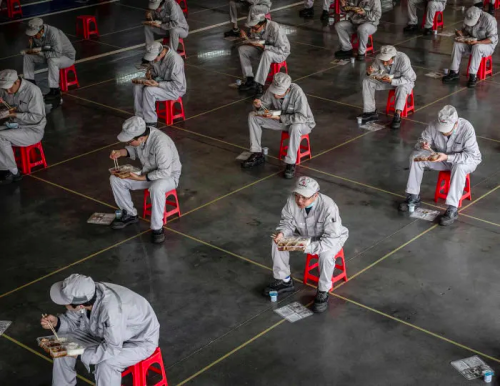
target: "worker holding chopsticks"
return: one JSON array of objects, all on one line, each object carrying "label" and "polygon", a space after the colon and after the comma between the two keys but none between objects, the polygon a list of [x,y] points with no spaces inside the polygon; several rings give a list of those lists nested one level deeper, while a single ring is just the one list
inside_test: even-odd
[{"label": "worker holding chopsticks", "polygon": [[181,7],[176,0],[149,0],[149,10],[146,14],[146,18],[151,20],[151,24],[145,26],[145,37],[146,45],[153,43],[156,35],[164,37],[169,36],[169,45],[173,50],[177,52],[179,42],[179,38],[187,38],[189,31],[189,25],[188,25]]}]

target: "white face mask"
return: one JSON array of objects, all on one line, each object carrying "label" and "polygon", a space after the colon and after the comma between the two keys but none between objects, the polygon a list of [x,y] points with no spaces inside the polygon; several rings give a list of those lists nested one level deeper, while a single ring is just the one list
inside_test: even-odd
[{"label": "white face mask", "polygon": [[85,308],[82,308],[78,311],[82,314],[85,314],[85,310],[86,312]]}]

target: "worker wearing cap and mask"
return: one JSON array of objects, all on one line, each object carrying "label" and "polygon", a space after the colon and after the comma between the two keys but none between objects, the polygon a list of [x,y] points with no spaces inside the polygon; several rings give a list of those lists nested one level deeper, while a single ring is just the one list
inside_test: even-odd
[{"label": "worker wearing cap and mask", "polygon": [[[96,386],[121,386],[122,372],[126,369],[151,356],[158,346],[160,325],[153,309],[146,299],[127,288],[111,283],[96,282],[90,277],[78,274],[72,274],[63,281],[53,284],[50,290],[50,297],[54,303],[65,306],[67,311],[59,316],[49,315],[41,318],[41,326],[48,330],[52,327],[60,334],[65,334],[85,342],[92,341],[96,344],[87,346],[80,358],[89,372],[89,365],[95,365]],[[77,358],[70,356],[53,359],[53,386],[71,386],[77,384],[77,374],[75,370]]]},{"label": "worker wearing cap and mask", "polygon": [[[474,129],[471,123],[463,118],[459,118],[456,110],[452,105],[448,105],[438,112],[438,119],[430,123],[422,134],[410,158],[410,172],[406,189],[407,197],[405,201],[399,205],[399,210],[405,212],[409,210],[409,205],[416,207],[421,206],[420,188],[425,168],[441,171],[446,170],[451,172],[450,186],[446,201],[447,209],[440,219],[440,225],[446,226],[451,224],[457,219],[459,202],[463,193],[467,174],[474,172],[482,160]],[[435,150],[440,157],[432,161],[414,161],[419,156],[428,156]]]},{"label": "worker wearing cap and mask", "polygon": [[[300,17],[310,18],[314,17],[314,0],[304,0],[304,8],[298,12]],[[320,19],[323,20],[328,20],[329,18],[329,13],[330,5],[332,2],[332,0],[322,0],[322,13]]]},{"label": "worker wearing cap and mask", "polygon": [[153,127],[147,127],[143,119],[139,117],[131,117],[123,123],[122,131],[118,136],[118,140],[128,146],[120,150],[113,150],[110,155],[110,159],[118,159],[122,157],[128,157],[134,161],[137,157],[143,166],[140,174],[130,173],[129,177],[123,179],[114,175],[110,176],[110,182],[116,204],[122,211],[122,216],[111,223],[112,229],[122,229],[127,226],[138,222],[137,211],[132,201],[130,193],[131,190],[149,190],[152,206],[151,213],[152,243],[162,243],[165,238],[163,227],[163,217],[165,209],[165,194],[178,186],[181,170],[181,164],[175,144],[168,135]]},{"label": "worker wearing cap and mask", "polygon": [[149,45],[153,43],[155,39],[155,35],[162,36],[169,36],[169,45],[176,53],[179,45],[179,38],[185,38],[188,36],[189,28],[183,12],[179,4],[174,0],[149,0],[149,8],[151,11],[147,11],[146,18],[159,21],[162,23],[159,27],[149,25],[145,25],[145,35],[146,45]]},{"label": "worker wearing cap and mask", "polygon": [[[285,131],[289,133],[290,138],[286,157],[285,158],[286,168],[284,173],[284,177],[289,179],[294,177],[297,154],[300,144],[302,135],[309,134],[316,124],[305,94],[297,84],[291,83],[291,77],[282,72],[275,74],[272,83],[262,98],[254,100],[254,107],[259,115],[254,112],[250,113],[248,118],[250,135],[250,149],[252,153],[248,159],[240,165],[244,168],[248,168],[259,165],[265,162],[265,158],[262,152],[261,142],[262,134],[262,129],[267,129]],[[280,111],[280,115],[274,116],[270,113],[264,113],[270,110],[276,110]]]},{"label": "worker wearing cap and mask", "polygon": [[313,308],[313,312],[322,312],[326,310],[328,305],[328,293],[332,287],[332,277],[335,265],[335,257],[342,248],[349,235],[348,229],[343,226],[337,206],[333,200],[319,192],[320,188],[318,182],[308,177],[300,177],[291,195],[282,211],[280,224],[277,228],[277,233],[274,237],[272,244],[273,274],[275,281],[265,288],[264,295],[268,295],[271,290],[280,293],[292,292],[295,290],[293,281],[290,276],[290,266],[289,262],[290,256],[288,251],[279,251],[277,244],[281,238],[286,237],[298,236],[311,238],[311,242],[306,248],[304,253],[318,255],[320,276],[318,285],[318,289]]},{"label": "worker wearing cap and mask", "polygon": [[[401,125],[401,113],[405,106],[407,96],[412,92],[416,78],[416,74],[411,65],[410,59],[406,54],[397,51],[395,47],[387,45],[381,47],[380,51],[372,65],[367,68],[367,75],[363,81],[363,114],[360,116],[364,123],[377,120],[378,118],[375,101],[375,91],[380,90],[395,90],[395,113],[390,127],[394,129],[399,129]],[[380,81],[371,77],[375,75],[382,77]]]},{"label": "worker wearing cap and mask", "polygon": [[0,171],[8,171],[2,180],[0,180],[0,184],[8,184],[18,181],[23,177],[17,167],[13,151],[12,146],[16,146],[23,147],[32,145],[41,141],[44,135],[44,130],[46,125],[45,106],[41,90],[34,84],[20,78],[15,70],[4,70],[0,72],[0,108],[6,107],[5,104],[13,108],[10,110],[0,110]]},{"label": "worker wearing cap and mask", "polygon": [[[268,14],[270,11],[272,5],[271,0],[245,0],[244,3],[249,5],[248,15],[247,22],[253,15],[262,14]],[[237,1],[238,0],[229,0],[230,20],[233,25],[232,29],[224,33],[225,37],[240,37],[240,30],[238,26]]]},{"label": "worker wearing cap and mask", "polygon": [[424,3],[426,3],[425,10],[425,16],[424,35],[428,35],[432,34],[433,25],[436,13],[437,12],[443,12],[445,8],[446,4],[446,0],[408,0],[407,6],[408,12],[408,25],[404,28],[404,32],[413,32],[419,30],[418,24],[417,9],[417,5]]},{"label": "worker wearing cap and mask", "polygon": [[135,115],[144,119],[147,126],[156,126],[157,122],[156,103],[158,101],[177,100],[185,94],[186,90],[186,79],[184,69],[184,62],[181,56],[176,52],[168,47],[164,47],[160,42],[155,42],[147,46],[144,61],[150,63],[146,75],[149,79],[146,85],[138,84],[134,85],[134,103]]},{"label": "worker wearing cap and mask", "polygon": [[[72,66],[75,62],[76,51],[67,37],[62,31],[52,26],[44,24],[42,19],[38,18],[34,18],[29,21],[26,35],[30,36],[30,49],[27,50],[23,60],[23,75],[25,79],[35,83],[35,65],[47,63],[48,67],[48,79],[50,91],[45,97],[46,101],[51,103],[54,107],[59,105],[61,96],[59,85],[59,76],[60,70]],[[33,51],[32,48],[41,48],[40,52]]]},{"label": "worker wearing cap and mask", "polygon": [[348,5],[359,8],[356,12],[352,11],[347,12],[347,20],[340,21],[334,24],[339,37],[341,49],[334,54],[336,58],[341,59],[350,58],[353,54],[353,49],[351,40],[352,34],[357,34],[359,45],[357,55],[357,60],[364,61],[369,37],[376,32],[382,13],[380,0],[354,0],[346,4],[344,0],[344,6]]},{"label": "worker wearing cap and mask", "polygon": [[[272,63],[280,63],[286,60],[290,52],[290,45],[284,29],[277,23],[266,19],[264,14],[252,15],[246,25],[250,28],[250,34],[249,38],[255,41],[242,44],[238,49],[243,75],[247,81],[238,88],[242,91],[255,90],[256,97],[260,97],[263,93],[263,86],[265,83]],[[255,78],[251,61],[259,59],[260,61]],[[262,45],[254,40],[262,40],[266,42]],[[241,32],[242,37],[247,37],[246,33]]]},{"label": "worker wearing cap and mask", "polygon": [[477,72],[483,58],[492,55],[498,42],[497,22],[495,18],[477,7],[473,6],[466,10],[463,28],[460,30],[456,30],[456,37],[468,37],[477,38],[477,40],[464,43],[455,41],[453,46],[452,57],[449,74],[442,78],[443,83],[455,83],[459,81],[459,68],[463,55],[470,54],[471,56],[469,68],[469,78],[467,86],[471,88],[475,87],[477,82]]}]

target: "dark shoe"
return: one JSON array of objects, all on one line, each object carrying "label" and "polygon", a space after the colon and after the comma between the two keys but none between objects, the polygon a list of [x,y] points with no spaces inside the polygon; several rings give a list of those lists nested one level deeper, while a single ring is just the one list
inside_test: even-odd
[{"label": "dark shoe", "polygon": [[132,216],[128,214],[126,210],[122,210],[122,215],[120,219],[115,219],[111,224],[111,228],[115,230],[122,229],[129,225],[134,224],[139,222],[138,216]]},{"label": "dark shoe", "polygon": [[477,75],[473,74],[471,74],[470,73],[469,78],[467,85],[468,88],[475,88],[477,83]]},{"label": "dark shoe", "polygon": [[358,55],[356,57],[357,61],[365,61],[365,56],[367,55],[363,54],[359,54],[358,52]]},{"label": "dark shoe", "polygon": [[287,283],[282,280],[278,279],[277,279],[272,283],[265,288],[263,292],[264,296],[269,296],[269,292],[272,291],[277,291],[279,295],[280,294],[289,292],[293,292],[295,291],[293,279],[290,278],[290,281]]},{"label": "dark shoe", "polygon": [[458,82],[460,77],[458,71],[456,71],[450,70],[448,75],[447,75],[442,78],[442,82],[446,84],[454,83]]},{"label": "dark shoe", "polygon": [[246,80],[246,82],[240,85],[239,88],[240,91],[247,91],[255,89],[257,85],[255,82],[253,77],[248,77]]},{"label": "dark shoe", "polygon": [[151,237],[152,235],[152,242],[156,244],[162,243],[165,239],[164,229],[162,228],[158,229],[160,230],[152,230]]},{"label": "dark shoe", "polygon": [[425,35],[432,35],[433,33],[433,32],[432,28],[424,28],[423,33]]},{"label": "dark shoe", "polygon": [[415,209],[421,206],[421,200],[419,196],[417,195],[411,194],[407,194],[406,200],[403,202],[399,204],[398,210],[402,212],[408,212],[409,210],[409,204],[413,204]]},{"label": "dark shoe", "polygon": [[328,292],[324,291],[318,291],[316,295],[313,307],[313,312],[317,313],[321,313],[327,310],[329,297]]},{"label": "dark shoe", "polygon": [[249,158],[241,163],[241,167],[244,168],[250,168],[265,163],[265,158],[263,154],[261,153],[252,153]]},{"label": "dark shoe", "polygon": [[240,35],[240,30],[239,28],[237,29],[231,29],[230,31],[226,31],[224,34],[224,37],[239,37]]},{"label": "dark shoe", "polygon": [[294,177],[295,173],[295,165],[293,164],[287,164],[284,173],[284,178],[288,179],[292,179]]},{"label": "dark shoe", "polygon": [[60,99],[61,97],[60,89],[58,88],[50,88],[50,92],[44,95],[44,99],[47,100]]},{"label": "dark shoe", "polygon": [[324,10],[323,9],[321,16],[320,15],[320,20],[325,21],[329,20],[329,12]]},{"label": "dark shoe", "polygon": [[45,102],[49,105],[51,105],[51,109],[53,110],[60,106],[61,103],[62,105],[62,98],[53,98],[51,99],[46,99]]},{"label": "dark shoe", "polygon": [[35,80],[30,79],[26,79],[25,77],[25,80],[30,82],[36,85],[37,84]]},{"label": "dark shoe", "polygon": [[263,85],[262,85],[258,83],[254,83],[256,84],[255,93],[255,99],[260,99],[258,98],[262,97],[264,91],[263,90]]},{"label": "dark shoe", "polygon": [[314,16],[314,10],[311,6],[311,8],[305,8],[299,12],[299,16],[302,17],[309,18]]},{"label": "dark shoe", "polygon": [[23,177],[19,170],[18,173],[14,175],[9,171],[1,181],[0,179],[0,185],[6,185],[11,184],[11,183],[20,181]]},{"label": "dark shoe", "polygon": [[418,26],[415,24],[410,24],[405,27],[404,27],[403,31],[406,32],[414,32],[418,31]]},{"label": "dark shoe", "polygon": [[376,110],[372,112],[368,112],[361,114],[363,115],[357,116],[362,118],[362,123],[364,124],[371,121],[375,121],[378,120],[378,114],[377,110]]},{"label": "dark shoe", "polygon": [[447,226],[452,224],[458,217],[458,211],[456,207],[450,205],[445,212],[440,218],[440,222],[439,222],[441,226]]},{"label": "dark shoe", "polygon": [[396,129],[400,129],[402,120],[400,115],[396,114],[397,115],[394,115],[391,125],[391,129],[398,130]]},{"label": "dark shoe", "polygon": [[353,54],[353,50],[344,51],[342,50],[338,50],[340,51],[336,51],[334,55],[335,55],[336,58],[341,59],[350,58]]}]

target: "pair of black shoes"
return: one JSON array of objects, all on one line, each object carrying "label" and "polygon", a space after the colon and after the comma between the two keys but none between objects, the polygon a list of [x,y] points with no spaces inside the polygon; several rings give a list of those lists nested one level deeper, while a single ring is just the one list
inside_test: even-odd
[{"label": "pair of black shoes", "polygon": [[[266,161],[265,156],[260,152],[255,152],[257,153],[252,153],[249,158],[241,163],[241,167],[247,169],[245,168],[249,168],[257,166],[265,163]],[[286,179],[290,179],[294,177],[296,168],[295,164],[287,164],[284,172],[284,176]]]},{"label": "pair of black shoes", "polygon": [[[287,282],[277,279],[266,287],[263,292],[264,296],[269,296],[270,291],[275,291],[279,294],[282,294],[290,292],[295,292],[294,281],[291,279]],[[328,292],[324,291],[317,291],[313,307],[313,312],[320,313],[326,311],[328,307]]]},{"label": "pair of black shoes", "polygon": [[[377,121],[378,119],[378,113],[376,109],[375,111],[371,112],[367,112],[357,117],[362,119],[362,124],[365,124],[372,121]],[[391,123],[391,128],[395,130],[400,129],[402,120],[400,114],[395,114]]]},{"label": "pair of black shoes", "polygon": [[[449,205],[445,212],[440,216],[439,221],[440,226],[448,226],[454,223],[458,216],[458,208],[454,206]],[[413,207],[415,209],[421,206],[421,200],[419,196],[414,194],[407,194],[406,200],[399,204],[398,210],[402,212],[406,212],[410,211],[410,207]]]},{"label": "pair of black shoes", "polygon": [[12,182],[17,182],[21,180],[23,177],[23,176],[19,170],[17,173],[18,174],[14,174],[9,171],[4,175],[2,179],[0,179],[0,185],[8,185],[14,183]]},{"label": "pair of black shoes", "polygon": [[241,91],[248,91],[255,90],[255,98],[260,98],[263,94],[263,85],[260,84],[255,82],[253,77],[248,77],[245,83],[242,84],[237,88]]},{"label": "pair of black shoes", "polygon": [[[450,70],[448,75],[447,75],[442,78],[442,82],[445,84],[449,84],[458,83],[460,78],[459,72],[457,71]],[[469,77],[467,85],[468,88],[475,88],[477,84],[477,75],[475,74],[469,74]]]},{"label": "pair of black shoes", "polygon": [[[122,214],[120,218],[116,218],[111,224],[111,228],[115,230],[119,230],[124,228],[128,226],[139,222],[139,219],[137,215],[135,216],[128,214],[126,210],[122,210]],[[162,243],[165,239],[164,229],[161,228],[157,230],[152,230],[152,242],[156,244]]]}]

